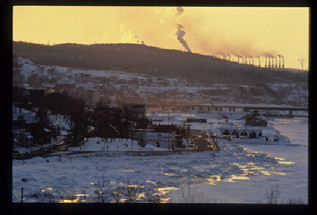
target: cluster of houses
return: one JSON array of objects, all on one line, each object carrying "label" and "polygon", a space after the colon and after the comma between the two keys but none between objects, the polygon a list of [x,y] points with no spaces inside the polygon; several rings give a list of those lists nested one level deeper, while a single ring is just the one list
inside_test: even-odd
[{"label": "cluster of houses", "polygon": [[38,116],[37,118],[36,113],[29,110],[21,109],[22,108],[13,107],[12,123],[12,127],[13,141],[15,146],[31,147],[37,144],[44,144],[51,143],[51,136],[55,134],[56,136],[58,131],[57,129],[53,131],[47,128],[42,128],[39,121]]},{"label": "cluster of houses", "polygon": [[[12,110],[12,134],[13,146],[17,146],[28,147],[34,146],[38,144],[47,144],[51,143],[51,138],[60,136],[60,130],[58,126],[45,127],[41,122],[39,116],[39,108],[33,105],[41,100],[47,92],[41,89],[35,89],[28,87],[20,89],[16,88],[13,89],[16,97],[13,101]],[[22,108],[21,106],[27,107],[27,109]]]},{"label": "cluster of houses", "polygon": [[[39,143],[44,144],[51,142],[52,137],[56,138],[62,134],[58,126],[45,127],[41,127],[36,107],[29,110],[26,110],[16,107],[22,104],[29,104],[31,105],[42,99],[47,94],[52,92],[44,90],[37,90],[30,88],[24,88],[18,92],[18,98],[13,105],[13,140],[16,144],[26,146],[31,146]],[[133,128],[129,131],[132,138],[136,140],[141,144],[149,144],[160,148],[175,149],[188,148],[188,144],[185,143],[184,139],[188,138],[188,129],[180,126],[173,125],[156,124],[156,126],[153,121],[149,124],[147,129],[137,129]],[[247,129],[231,128],[220,128],[220,133],[223,138],[247,138],[249,139],[262,137],[262,130],[258,128]],[[144,104],[121,103],[121,105],[115,105],[116,108],[121,108],[123,113],[132,114],[136,116],[144,117],[146,112],[146,108]],[[267,122],[265,118],[257,113],[249,114],[240,119],[245,119],[245,126],[267,126]],[[207,119],[200,119],[188,118],[186,123],[207,123]]]},{"label": "cluster of houses", "polygon": [[245,127],[221,127],[217,129],[220,133],[221,138],[228,139],[234,138],[247,139],[251,139],[262,138],[262,131],[261,127],[267,127],[267,121],[265,117],[261,115],[257,112],[253,112],[255,113],[245,115],[245,116],[241,118],[241,120],[245,119]]}]

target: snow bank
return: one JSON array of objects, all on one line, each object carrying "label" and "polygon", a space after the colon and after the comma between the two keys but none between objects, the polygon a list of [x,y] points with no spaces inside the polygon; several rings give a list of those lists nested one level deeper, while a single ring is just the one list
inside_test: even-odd
[{"label": "snow bank", "polygon": [[68,148],[68,151],[93,151],[97,152],[104,151],[172,151],[172,150],[156,147],[148,144],[144,147],[140,146],[135,140],[133,141],[130,139],[117,139],[117,138],[110,140],[112,139],[96,138],[88,138],[87,141],[82,146],[78,147],[72,147]]}]

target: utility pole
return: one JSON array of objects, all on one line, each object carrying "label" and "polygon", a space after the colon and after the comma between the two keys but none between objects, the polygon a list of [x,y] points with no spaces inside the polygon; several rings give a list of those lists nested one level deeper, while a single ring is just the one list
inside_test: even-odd
[{"label": "utility pole", "polygon": [[23,203],[23,188],[21,188],[21,203]]}]

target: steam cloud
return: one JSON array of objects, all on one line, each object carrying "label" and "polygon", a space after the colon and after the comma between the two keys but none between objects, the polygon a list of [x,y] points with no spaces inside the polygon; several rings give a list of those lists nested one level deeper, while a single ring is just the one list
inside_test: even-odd
[{"label": "steam cloud", "polygon": [[304,63],[304,59],[300,58],[296,59],[298,60],[301,66],[302,70],[303,70]]},{"label": "steam cloud", "polygon": [[[176,35],[178,40],[182,45],[188,52],[191,52],[191,50],[188,45],[185,39],[184,38],[185,34],[186,34],[184,26],[180,24],[177,24],[177,31],[175,35]],[[177,8],[177,13],[176,15],[177,17],[181,16],[184,11],[185,10],[181,7],[177,7],[176,10]]]}]

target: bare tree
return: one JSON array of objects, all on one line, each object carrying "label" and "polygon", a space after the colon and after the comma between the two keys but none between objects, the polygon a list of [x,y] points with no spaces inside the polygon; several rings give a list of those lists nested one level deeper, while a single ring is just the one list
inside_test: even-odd
[{"label": "bare tree", "polygon": [[56,191],[60,199],[64,202],[65,200],[69,200],[73,201],[76,199],[75,192],[73,190],[62,188],[64,187],[56,187]]},{"label": "bare tree", "polygon": [[271,191],[266,191],[265,196],[266,194],[267,203],[270,204],[277,204],[280,194],[279,186],[278,184],[274,186],[269,190]]},{"label": "bare tree", "polygon": [[95,187],[97,188],[94,193],[97,195],[97,201],[101,203],[109,202],[109,200],[107,196],[105,195],[110,193],[111,187],[108,185],[110,184],[109,181],[106,181],[104,176],[103,174],[102,180],[95,183],[94,184]]},{"label": "bare tree", "polygon": [[182,190],[181,196],[179,198],[179,202],[184,203],[205,203],[209,202],[209,200],[205,198],[202,191],[197,189],[197,187],[193,186],[190,183],[187,188]]}]

